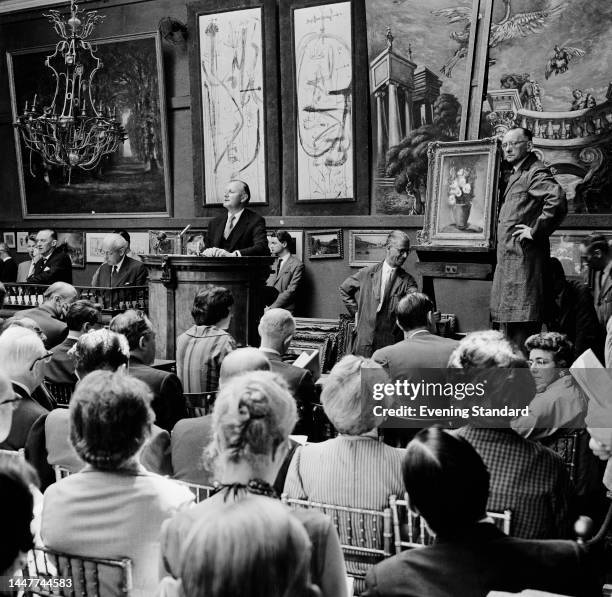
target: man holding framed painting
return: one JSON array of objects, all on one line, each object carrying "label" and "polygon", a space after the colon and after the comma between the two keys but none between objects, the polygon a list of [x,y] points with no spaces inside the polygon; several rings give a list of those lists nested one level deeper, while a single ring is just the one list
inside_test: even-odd
[{"label": "man holding framed painting", "polygon": [[544,319],[545,293],[544,285],[546,265],[550,256],[549,237],[559,226],[568,211],[565,193],[548,168],[541,162],[533,151],[532,132],[523,128],[513,128],[503,136],[502,145],[505,160],[512,168],[509,177],[501,186],[501,202],[497,230],[497,264],[494,275],[490,306],[492,320],[500,325],[505,334],[523,350],[524,341],[529,335],[539,332]]}]

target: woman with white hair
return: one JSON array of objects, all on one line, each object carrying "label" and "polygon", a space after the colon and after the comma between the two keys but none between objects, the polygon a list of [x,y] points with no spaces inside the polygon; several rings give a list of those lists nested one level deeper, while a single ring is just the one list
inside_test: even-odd
[{"label": "woman with white hair", "polygon": [[[295,402],[281,378],[268,371],[255,371],[233,378],[222,387],[215,402],[213,414],[213,442],[208,449],[216,467],[216,477],[219,481],[218,491],[211,497],[168,521],[162,529],[162,574],[180,578],[182,562],[181,555],[188,533],[198,521],[208,517],[219,504],[240,501],[254,494],[271,499],[279,499],[272,485],[289,447],[289,435],[295,426],[297,415]],[[312,579],[321,589],[324,597],[340,597],[346,594],[346,579],[343,559],[337,534],[330,519],[317,511],[300,511],[293,514],[304,526],[313,544]]]}]

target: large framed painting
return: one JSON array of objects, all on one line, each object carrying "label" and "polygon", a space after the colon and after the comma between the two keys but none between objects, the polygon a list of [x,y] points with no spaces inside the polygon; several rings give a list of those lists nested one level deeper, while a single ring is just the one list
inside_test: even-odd
[{"label": "large framed painting", "polygon": [[268,205],[264,213],[278,213],[279,191],[277,79],[277,32],[276,5],[274,0],[199,0],[188,5],[189,30],[193,33],[189,53],[191,81],[192,125],[195,194],[198,204],[207,208],[222,205],[226,184],[233,179],[241,179],[249,185],[251,193],[250,203]]},{"label": "large framed painting", "polygon": [[429,165],[427,203],[424,228],[418,239],[421,245],[455,249],[459,247],[478,249],[493,248],[495,241],[495,213],[497,202],[497,185],[500,157],[500,142],[496,137],[477,141],[453,142],[431,142],[428,151]]},{"label": "large framed painting", "polygon": [[[163,68],[160,37],[158,33],[144,33],[96,40],[96,52],[103,65],[93,78],[92,95],[96,103],[116,111],[117,118],[123,124],[127,137],[114,154],[105,157],[94,171],[73,170],[69,180],[61,168],[49,167],[35,154],[26,149],[15,130],[15,138],[24,218],[38,218],[51,215],[55,218],[71,218],[94,215],[98,218],[128,217],[134,218],[170,215],[171,197]],[[35,95],[39,106],[50,106],[55,90],[51,70],[45,66],[45,57],[53,52],[51,46],[7,52],[13,119]]]},{"label": "large framed painting", "polygon": [[321,215],[337,213],[336,202],[349,202],[341,208],[343,213],[367,213],[369,200],[368,185],[367,80],[356,76],[368,64],[365,46],[363,3],[346,1],[324,2],[317,0],[288,0],[280,4],[282,101],[283,105],[283,189],[288,213],[312,213],[312,203],[323,204],[317,210]]}]

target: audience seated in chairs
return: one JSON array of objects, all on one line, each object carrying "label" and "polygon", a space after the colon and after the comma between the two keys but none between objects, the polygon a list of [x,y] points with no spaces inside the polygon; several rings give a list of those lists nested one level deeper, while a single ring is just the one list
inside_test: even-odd
[{"label": "audience seated in chairs", "polygon": [[62,479],[49,487],[44,495],[41,534],[44,545],[54,550],[80,556],[110,558],[128,557],[133,563],[133,597],[149,597],[154,594],[157,584],[157,564],[159,560],[159,535],[162,522],[193,501],[193,496],[189,489],[170,480],[145,470],[137,458],[151,432],[154,415],[150,407],[151,392],[145,383],[122,372],[93,371],[78,384],[70,406],[71,425],[70,438],[78,454],[88,465],[81,471]]},{"label": "audience seated in chairs", "polygon": [[366,577],[368,588],[362,597],[382,597],[400,595],[404,597],[485,597],[493,590],[515,593],[525,589],[533,589],[571,596],[596,597],[600,592],[595,574],[585,566],[585,549],[572,541],[538,541],[518,539],[504,535],[486,515],[489,486],[489,471],[478,454],[466,440],[436,428],[422,430],[408,446],[403,465],[403,475],[411,506],[424,518],[428,526],[438,537],[433,546],[405,551],[382,562],[373,568]]},{"label": "audience seated in chairs", "polygon": [[43,379],[44,361],[50,357],[41,340],[33,331],[17,326],[12,326],[0,335],[0,369],[11,381],[13,391],[19,400],[13,414],[9,435],[0,444],[0,449],[16,450],[25,449],[26,459],[30,460],[41,477],[49,471],[40,467],[32,458],[34,454],[33,446],[35,446],[44,427],[44,419],[49,411],[39,404],[32,396],[35,389],[39,387]]},{"label": "audience seated in chairs", "polygon": [[343,506],[381,510],[388,505],[389,495],[403,493],[401,466],[403,451],[389,446],[379,440],[377,427],[383,421],[375,418],[373,414],[362,409],[361,388],[361,373],[363,368],[381,368],[373,360],[358,356],[348,355],[334,366],[324,384],[321,399],[325,413],[340,435],[324,442],[298,447],[289,467],[284,490],[289,497]]},{"label": "audience seated in chairs", "polygon": [[199,291],[195,296],[191,313],[195,324],[177,338],[176,354],[177,360],[177,372],[185,391],[189,393],[210,392],[217,391],[219,384],[219,375],[221,364],[227,354],[236,348],[236,342],[227,331],[231,318],[231,310],[234,300],[230,291],[223,287],[213,286]]},{"label": "audience seated in chairs", "polygon": [[16,595],[15,591],[9,591],[8,580],[24,566],[27,553],[34,545],[34,538],[31,528],[33,517],[34,497],[30,488],[35,476],[31,468],[24,463],[20,464],[16,462],[1,462],[0,467],[0,526],[2,537],[0,544],[0,595]]},{"label": "audience seated in chairs", "polygon": [[272,308],[267,310],[261,318],[258,328],[258,332],[261,338],[260,350],[266,355],[270,362],[271,371],[278,374],[285,379],[291,393],[297,402],[299,421],[295,433],[309,435],[312,408],[313,403],[316,402],[316,392],[313,378],[310,371],[293,365],[282,360],[292,340],[295,330],[295,320],[288,310],[277,308]]},{"label": "audience seated in chairs", "polygon": [[[536,539],[571,537],[574,518],[574,490],[562,460],[558,455],[536,442],[522,437],[509,427],[511,417],[487,417],[486,413],[480,417],[472,417],[469,424],[455,432],[470,442],[484,461],[491,476],[491,489],[486,510],[499,512],[509,509],[512,513],[512,536]],[[478,379],[487,379],[487,388],[484,396],[477,398],[475,403],[486,409],[507,407],[520,408],[527,406],[535,394],[535,384],[522,355],[500,332],[489,330],[470,334],[462,340],[451,356],[448,366],[465,370],[466,380],[478,383]]]},{"label": "audience seated in chairs", "polygon": [[153,400],[152,407],[156,416],[155,423],[160,427],[170,432],[177,421],[186,416],[182,385],[176,374],[154,368],[150,366],[154,361],[156,348],[155,339],[155,333],[151,321],[142,311],[128,310],[112,318],[110,329],[115,332],[124,335],[128,340],[130,351],[129,371],[130,375],[145,382],[150,388],[153,393]]},{"label": "audience seated in chairs", "polygon": [[281,504],[263,497],[252,496],[239,501],[221,505],[196,523],[186,539],[180,578],[181,591],[167,592],[168,597],[179,594],[185,597],[271,597],[319,597],[321,592],[310,581],[311,557],[312,548],[310,539],[302,524]]},{"label": "audience seated in chairs", "polygon": [[[272,485],[288,449],[288,437],[297,419],[295,403],[281,380],[271,372],[257,371],[241,375],[224,384],[217,397],[213,413],[214,437],[210,453],[215,457],[219,490],[210,498],[183,512],[163,525],[162,533],[163,574],[179,578],[183,564],[180,556],[189,531],[198,521],[207,517],[221,503],[239,501],[252,494],[278,499]],[[343,559],[337,535],[330,519],[317,512],[306,511],[293,514],[304,524],[313,544],[313,582],[320,586],[324,597],[337,597],[346,594],[346,583]]]},{"label": "audience seated in chairs", "polygon": [[[172,465],[175,479],[201,485],[210,485],[214,477],[213,471],[209,469],[207,460],[204,456],[204,451],[212,439],[212,415],[206,415],[197,417],[179,420],[172,431],[171,443]],[[262,370],[267,371],[271,368],[268,359],[257,349],[250,347],[237,349],[226,356],[221,364],[220,381],[221,387],[235,376],[251,371]]]},{"label": "audience seated in chairs", "polygon": [[82,335],[99,326],[101,321],[101,315],[99,309],[89,300],[78,300],[69,306],[66,316],[66,323],[68,327],[68,336],[63,342],[52,349],[52,358],[45,364],[44,378],[54,383],[69,383],[76,384],[77,380],[73,359],[68,353]]}]

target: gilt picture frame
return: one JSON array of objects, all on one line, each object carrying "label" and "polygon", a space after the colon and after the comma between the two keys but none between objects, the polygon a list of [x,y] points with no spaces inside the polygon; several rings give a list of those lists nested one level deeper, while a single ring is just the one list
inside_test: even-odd
[{"label": "gilt picture frame", "polygon": [[362,267],[383,261],[386,256],[386,244],[388,236],[392,231],[390,230],[349,230],[349,266],[354,267]]},{"label": "gilt picture frame", "polygon": [[329,230],[306,231],[306,241],[309,259],[318,259],[339,258],[343,258],[343,231],[340,229],[333,229]]}]

